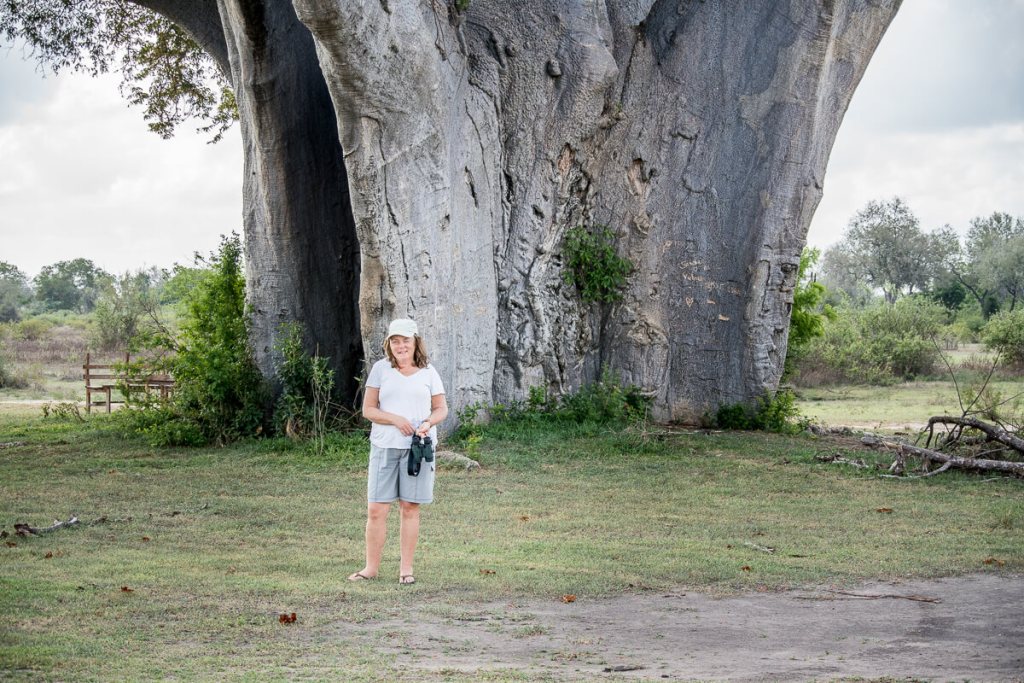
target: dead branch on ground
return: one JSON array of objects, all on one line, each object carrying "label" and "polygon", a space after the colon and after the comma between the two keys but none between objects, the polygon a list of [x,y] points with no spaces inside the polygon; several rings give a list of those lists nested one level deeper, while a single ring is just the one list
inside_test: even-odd
[{"label": "dead branch on ground", "polygon": [[[887,440],[871,436],[865,436],[860,440],[864,444],[873,447],[895,451],[898,462],[907,454],[923,458],[926,462],[931,461],[942,463],[940,469],[920,476],[931,476],[947,470],[952,467],[988,471],[999,471],[1024,476],[1024,462],[1017,462],[965,457],[944,453],[936,450],[914,446],[900,442]],[[898,474],[904,470],[901,466],[898,470],[890,468]]]}]

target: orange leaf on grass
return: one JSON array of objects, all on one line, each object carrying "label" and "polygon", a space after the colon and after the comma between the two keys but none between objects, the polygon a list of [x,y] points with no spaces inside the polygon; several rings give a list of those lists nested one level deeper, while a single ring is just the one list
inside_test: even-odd
[{"label": "orange leaf on grass", "polygon": [[293,612],[289,614],[285,613],[281,613],[279,616],[279,622],[283,624],[295,623],[297,619],[297,613]]},{"label": "orange leaf on grass", "polygon": [[577,597],[575,594],[566,594],[561,597],[561,601],[564,603],[572,603],[576,601]]},{"label": "orange leaf on grass", "polygon": [[121,586],[121,591],[127,593],[134,592],[134,589],[131,588],[127,586]]},{"label": "orange leaf on grass", "polygon": [[492,575],[496,574],[496,571],[492,569],[481,569],[480,568],[479,573],[483,575]]},{"label": "orange leaf on grass", "polygon": [[1006,562],[991,556],[983,560],[983,564],[990,565],[1003,566]]},{"label": "orange leaf on grass", "polygon": [[49,559],[53,558],[53,556],[54,556],[52,551],[48,551],[45,555],[44,558]]},{"label": "orange leaf on grass", "polygon": [[752,571],[752,567],[748,565],[745,565],[741,567],[742,572],[743,571],[748,572]]},{"label": "orange leaf on grass", "polygon": [[876,509],[876,512],[882,513],[889,514],[893,512],[893,508],[881,507]]}]

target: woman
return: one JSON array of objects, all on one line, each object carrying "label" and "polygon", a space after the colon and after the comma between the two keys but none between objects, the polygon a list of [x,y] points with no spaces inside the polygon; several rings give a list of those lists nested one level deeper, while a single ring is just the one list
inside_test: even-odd
[{"label": "woman", "polygon": [[428,436],[436,444],[436,426],[446,418],[448,411],[441,377],[428,362],[424,343],[413,320],[399,319],[391,322],[383,347],[386,357],[373,364],[367,380],[362,411],[364,417],[372,422],[368,486],[368,517],[366,527],[366,565],[348,577],[349,581],[369,580],[377,577],[386,535],[386,523],[392,502],[398,499],[401,513],[399,584],[414,584],[413,557],[419,534],[420,505],[433,502],[434,462],[423,462],[418,477],[408,475],[407,464],[413,434]]}]

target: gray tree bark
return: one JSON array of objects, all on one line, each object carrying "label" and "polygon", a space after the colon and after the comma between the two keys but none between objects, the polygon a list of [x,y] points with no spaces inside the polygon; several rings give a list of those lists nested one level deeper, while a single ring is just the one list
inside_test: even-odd
[{"label": "gray tree bark", "polygon": [[[820,198],[827,157],[853,91],[900,0],[687,1],[473,0],[465,13],[440,0],[293,0],[300,19],[312,32],[341,132],[362,259],[359,308],[366,354],[376,356],[389,318],[408,315],[422,323],[455,408],[480,400],[506,401],[523,397],[531,385],[566,391],[598,377],[604,366],[651,393],[658,418],[690,421],[723,403],[749,402],[778,385],[784,361],[793,287],[808,224]],[[621,303],[587,305],[562,278],[564,233],[575,225],[610,225],[618,234],[618,251],[635,265]]]},{"label": "gray tree bark", "polygon": [[336,387],[343,396],[352,396],[357,389],[362,357],[358,311],[359,253],[335,115],[309,32],[298,20],[288,0],[205,0],[196,3],[177,0],[140,0],[138,4],[154,9],[184,28],[215,59],[232,83],[238,104],[244,149],[243,215],[247,277],[247,299],[252,308],[252,341],[258,365],[268,378],[274,378],[275,344],[282,322],[302,322],[307,332],[307,351],[330,357],[336,374]]}]

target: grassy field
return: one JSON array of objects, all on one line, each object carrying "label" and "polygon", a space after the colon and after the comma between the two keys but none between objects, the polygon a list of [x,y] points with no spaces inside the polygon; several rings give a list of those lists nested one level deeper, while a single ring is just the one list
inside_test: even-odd
[{"label": "grassy field", "polygon": [[[223,449],[153,450],[115,437],[104,414],[82,423],[56,421],[9,407],[0,417],[0,525],[10,533],[16,521],[42,526],[75,513],[84,523],[40,538],[6,537],[0,547],[0,596],[7,612],[0,628],[0,678],[19,680],[401,680],[410,676],[377,650],[376,620],[400,615],[414,603],[456,618],[484,601],[532,599],[557,601],[565,593],[589,600],[626,591],[698,590],[725,593],[827,583],[846,585],[863,579],[1024,570],[1024,502],[1019,481],[955,473],[913,482],[880,479],[866,471],[819,463],[814,455],[849,451],[856,446],[843,441],[740,433],[660,433],[580,427],[546,432],[486,433],[480,445],[480,471],[442,470],[435,504],[425,510],[415,587],[399,587],[394,524],[380,580],[350,585],[343,578],[362,564],[366,445],[363,435],[337,438],[322,459],[290,441],[264,440]],[[439,671],[435,680],[480,680]],[[296,624],[280,624],[279,613],[298,613]],[[776,548],[770,555],[747,544]]]},{"label": "grassy field", "polygon": [[[833,426],[849,426],[886,431],[917,428],[926,423],[930,416],[944,414],[961,414],[956,384],[948,380],[926,381],[908,382],[887,386],[856,385],[807,388],[798,390],[798,406],[801,413],[809,417],[816,423]],[[1024,395],[1024,378],[1011,379],[1005,378],[990,381],[989,386],[1005,398]],[[977,381],[973,385],[969,381],[966,386],[978,386]],[[959,388],[963,392],[965,385],[961,384]]]}]

